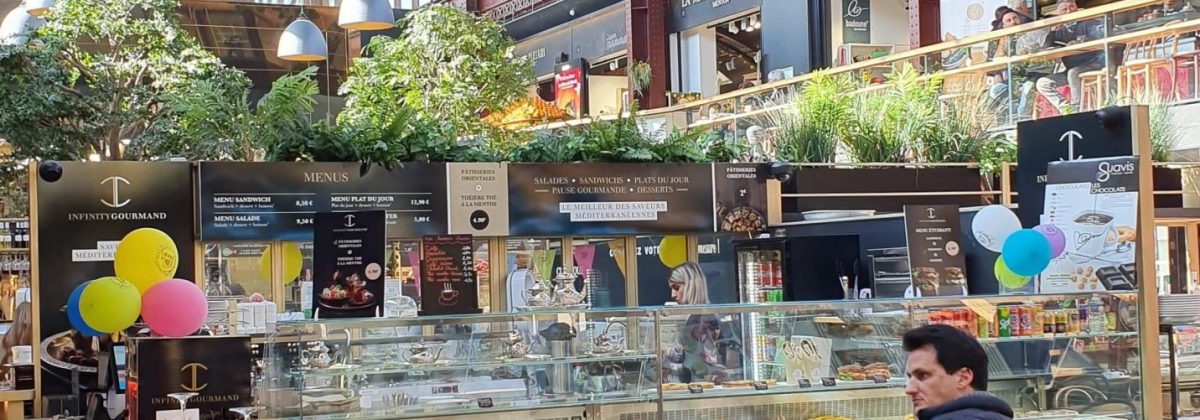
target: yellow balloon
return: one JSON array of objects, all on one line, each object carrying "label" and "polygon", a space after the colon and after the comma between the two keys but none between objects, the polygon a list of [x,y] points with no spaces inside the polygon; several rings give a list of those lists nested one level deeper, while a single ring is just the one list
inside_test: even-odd
[{"label": "yellow balloon", "polygon": [[[284,284],[288,284],[296,280],[300,275],[303,265],[303,259],[300,248],[297,244],[290,242],[284,242],[282,245],[283,272]],[[272,257],[271,247],[269,246],[264,250],[259,262],[260,273],[263,279],[267,280],[271,279]]]},{"label": "yellow balloon", "polygon": [[668,268],[674,268],[679,266],[687,261],[686,236],[676,235],[663,237],[659,245],[659,257],[661,262]]},{"label": "yellow balloon", "polygon": [[135,285],[123,279],[115,277],[104,277],[93,281],[85,288],[80,297],[79,304],[80,315],[87,325],[98,332],[110,334],[123,330],[134,324],[139,315],[141,307],[141,293]]},{"label": "yellow balloon", "polygon": [[134,285],[139,291],[143,293],[158,282],[174,277],[178,268],[179,258],[178,250],[173,240],[165,233],[159,230],[151,228],[140,228],[129,233],[122,239],[117,248],[114,259],[114,271],[116,276],[126,280]]}]

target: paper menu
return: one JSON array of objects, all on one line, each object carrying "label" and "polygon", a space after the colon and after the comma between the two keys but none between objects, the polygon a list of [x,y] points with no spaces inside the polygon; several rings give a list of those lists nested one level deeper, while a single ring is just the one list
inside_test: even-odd
[{"label": "paper menu", "polygon": [[818,381],[822,378],[831,376],[832,356],[832,340],[825,338],[806,336],[793,336],[780,350],[782,358],[776,358],[784,361],[786,379],[787,383],[793,383],[800,379],[807,379],[814,382]]},{"label": "paper menu", "polygon": [[1041,275],[1041,293],[1083,292],[1113,290],[1133,290],[1136,283],[1134,272],[1138,196],[1137,157],[1108,158],[1055,162],[1048,165],[1043,222],[1056,226],[1063,231],[1066,239],[1064,253],[1052,260],[1049,266]]}]

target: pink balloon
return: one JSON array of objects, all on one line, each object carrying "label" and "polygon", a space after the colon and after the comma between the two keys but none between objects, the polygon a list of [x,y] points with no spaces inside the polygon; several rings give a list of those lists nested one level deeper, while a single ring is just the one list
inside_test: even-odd
[{"label": "pink balloon", "polygon": [[208,304],[204,293],[193,283],[187,280],[177,279],[173,279],[160,282],[154,285],[146,291],[142,298],[142,309],[141,314],[143,319],[152,332],[166,337],[183,337],[193,334],[203,326],[208,314]]},{"label": "pink balloon", "polygon": [[1065,251],[1066,239],[1064,232],[1059,228],[1053,225],[1043,224],[1032,228],[1043,235],[1051,245],[1051,258],[1057,258]]}]

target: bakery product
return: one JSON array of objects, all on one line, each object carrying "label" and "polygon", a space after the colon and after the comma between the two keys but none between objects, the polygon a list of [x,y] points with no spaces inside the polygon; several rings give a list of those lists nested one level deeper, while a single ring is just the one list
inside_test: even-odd
[{"label": "bakery product", "polygon": [[688,384],[676,383],[665,383],[662,385],[664,391],[680,391],[688,389]]},{"label": "bakery product", "polygon": [[864,367],[858,364],[852,364],[846,365],[837,368],[837,378],[840,380],[852,380],[857,381],[866,380],[868,377],[864,368]]},{"label": "bakery product", "polygon": [[751,386],[753,382],[749,380],[732,380],[728,381],[721,382],[722,387],[730,388],[743,387],[747,387]]},{"label": "bakery product", "polygon": [[891,378],[891,371],[887,364],[876,362],[868,365],[863,368],[866,378],[873,378],[877,376],[884,378],[886,380]]}]

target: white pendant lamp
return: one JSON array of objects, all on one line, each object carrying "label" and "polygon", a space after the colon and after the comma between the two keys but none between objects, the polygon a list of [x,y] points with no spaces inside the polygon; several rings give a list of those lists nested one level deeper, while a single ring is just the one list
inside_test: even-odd
[{"label": "white pendant lamp", "polygon": [[36,16],[41,16],[47,13],[53,4],[55,0],[25,0],[25,10],[29,15]]},{"label": "white pendant lamp", "polygon": [[395,27],[395,21],[389,0],[344,0],[340,6],[339,11],[338,25],[344,29],[364,31],[371,30],[383,30]]},{"label": "white pendant lamp", "polygon": [[19,6],[8,13],[0,23],[0,45],[16,45],[23,44],[26,40],[27,32],[37,28],[43,24],[43,20],[28,13],[21,7]]},{"label": "white pendant lamp", "polygon": [[302,9],[300,16],[286,27],[280,37],[277,49],[277,57],[289,61],[309,62],[314,61],[322,61],[326,59],[328,54],[326,41],[319,27],[309,20]]}]

